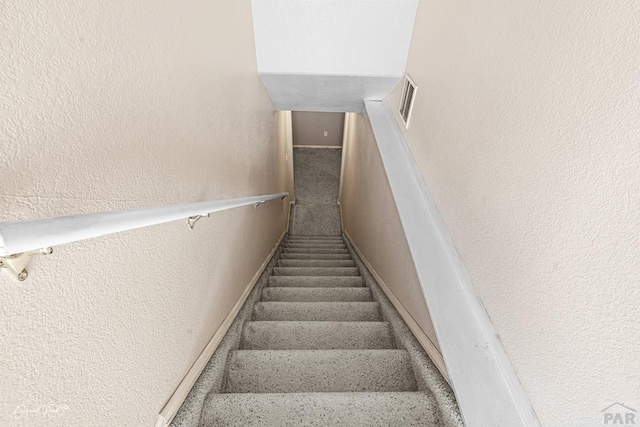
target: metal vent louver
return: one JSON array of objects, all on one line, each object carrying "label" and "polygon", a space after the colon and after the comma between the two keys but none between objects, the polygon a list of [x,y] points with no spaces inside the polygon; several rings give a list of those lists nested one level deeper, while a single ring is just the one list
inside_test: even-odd
[{"label": "metal vent louver", "polygon": [[399,112],[402,119],[405,125],[408,129],[410,120],[414,102],[417,87],[415,83],[407,73],[405,77],[401,99],[400,103]]}]

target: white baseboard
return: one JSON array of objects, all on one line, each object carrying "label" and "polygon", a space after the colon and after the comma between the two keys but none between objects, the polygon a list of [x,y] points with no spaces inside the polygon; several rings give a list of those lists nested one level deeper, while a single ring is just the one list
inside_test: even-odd
[{"label": "white baseboard", "polygon": [[391,302],[416,338],[427,354],[431,359],[445,379],[449,382],[449,378],[445,363],[442,355],[437,348],[408,311],[394,294],[389,287],[362,253],[348,232],[345,229],[344,233],[347,238],[362,261],[374,277],[376,281],[387,297]]},{"label": "white baseboard", "polygon": [[241,296],[194,363],[160,412],[156,422],[155,427],[167,427],[171,422],[184,402],[188,394],[197,380],[228,330],[266,267],[280,245],[287,231],[285,230],[280,237],[277,243],[245,289]]}]

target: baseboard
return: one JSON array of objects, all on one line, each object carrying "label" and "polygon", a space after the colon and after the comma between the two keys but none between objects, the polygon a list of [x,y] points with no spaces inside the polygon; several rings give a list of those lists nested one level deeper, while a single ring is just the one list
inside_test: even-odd
[{"label": "baseboard", "polygon": [[245,289],[243,293],[232,309],[196,360],[158,415],[155,427],[167,427],[171,422],[184,402],[187,396],[215,351],[231,325],[268,264],[279,247],[288,229],[282,233],[274,247],[254,276]]},{"label": "baseboard", "polygon": [[443,357],[441,353],[396,296],[364,255],[346,230],[344,230],[344,233],[359,257],[365,265],[387,297],[398,312],[427,354],[431,359],[445,379],[449,382],[449,377]]},{"label": "baseboard", "polygon": [[310,148],[329,149],[340,149],[343,147],[341,146],[332,146],[314,145],[293,145],[293,148]]}]

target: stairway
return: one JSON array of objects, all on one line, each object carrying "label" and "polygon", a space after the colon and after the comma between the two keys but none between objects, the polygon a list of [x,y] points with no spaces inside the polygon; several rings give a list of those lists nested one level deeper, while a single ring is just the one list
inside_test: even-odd
[{"label": "stairway", "polygon": [[244,323],[239,348],[229,352],[220,392],[208,394],[200,418],[200,426],[440,426],[438,408],[431,392],[419,391],[410,356],[406,350],[398,348],[390,324],[383,319],[379,303],[375,301],[347,247],[341,237],[317,236],[294,236],[287,239],[259,300],[254,304],[250,318]]}]

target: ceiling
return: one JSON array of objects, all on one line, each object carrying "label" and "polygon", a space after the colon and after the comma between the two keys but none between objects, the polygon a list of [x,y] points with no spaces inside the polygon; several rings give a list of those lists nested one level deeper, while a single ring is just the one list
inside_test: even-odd
[{"label": "ceiling", "polygon": [[252,0],[253,17],[258,70],[276,107],[282,110],[352,112],[362,110],[363,100],[381,100],[388,94],[403,76],[410,43],[418,0]]}]

